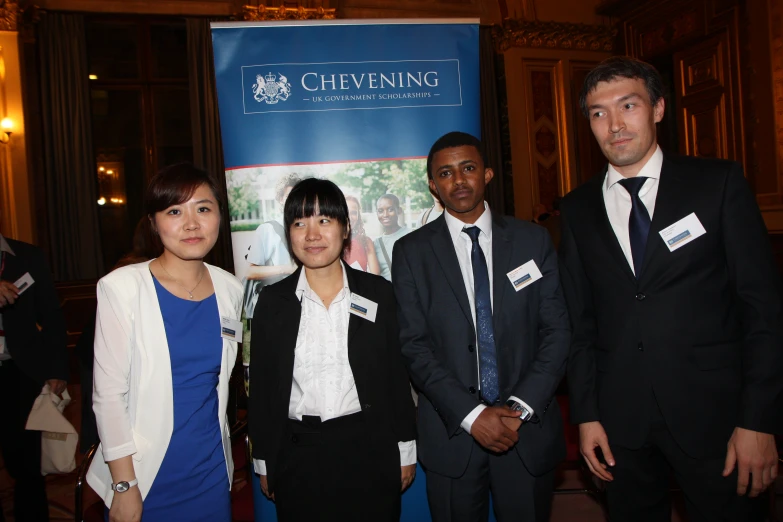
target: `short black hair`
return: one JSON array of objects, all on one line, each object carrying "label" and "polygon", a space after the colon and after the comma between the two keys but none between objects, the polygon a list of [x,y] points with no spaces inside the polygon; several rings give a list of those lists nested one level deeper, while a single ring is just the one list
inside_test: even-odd
[{"label": "short black hair", "polygon": [[[345,197],[341,189],[331,181],[317,178],[308,178],[297,183],[291,191],[284,205],[284,224],[288,249],[292,256],[295,257],[291,246],[290,229],[293,223],[299,219],[308,218],[318,214],[335,220],[343,226],[343,230],[349,230],[349,213]],[[344,249],[349,247],[351,239],[350,232],[344,242]],[[297,258],[297,263],[301,264]]]},{"label": "short black hair", "polygon": [[400,202],[399,198],[395,195],[390,193],[386,193],[378,198],[376,201],[376,211],[377,209],[377,205],[380,200],[385,199],[386,199],[392,202],[392,203],[396,208],[400,209],[402,208]]},{"label": "short black hair", "polygon": [[440,137],[431,147],[427,160],[427,170],[428,178],[432,180],[432,161],[435,153],[445,149],[463,146],[470,146],[475,148],[479,153],[485,168],[489,167],[485,150],[482,141],[470,134],[458,131],[452,131]]},{"label": "short black hair", "polygon": [[589,117],[589,113],[586,98],[596,87],[599,82],[610,82],[619,78],[632,79],[641,79],[645,84],[650,100],[651,105],[655,105],[664,95],[663,81],[657,69],[647,62],[626,56],[615,56],[601,62],[586,75],[582,88],[579,100],[581,111],[585,117]]}]

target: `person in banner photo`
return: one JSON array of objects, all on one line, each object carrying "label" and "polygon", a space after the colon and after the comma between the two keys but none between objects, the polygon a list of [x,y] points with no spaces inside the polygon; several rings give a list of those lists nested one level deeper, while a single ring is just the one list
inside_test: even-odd
[{"label": "person in banner photo", "polygon": [[[244,311],[246,319],[252,320],[259,293],[263,287],[281,280],[293,272],[295,266],[288,250],[283,225],[274,219],[260,224],[254,234],[253,240],[245,257],[249,264],[246,276],[245,289],[245,302]],[[276,192],[276,201],[282,209],[291,190],[301,180],[296,173],[292,173],[280,179]]]},{"label": "person in banner photo", "polygon": [[376,207],[376,211],[378,219],[383,229],[383,235],[374,240],[375,248],[378,257],[380,268],[380,275],[391,282],[392,279],[392,258],[394,245],[399,239],[412,231],[405,226],[400,224],[400,218],[403,214],[403,210],[400,204],[399,198],[393,194],[385,194],[377,200]]},{"label": "person in banner photo", "polygon": [[490,493],[497,521],[549,521],[555,466],[566,456],[562,418],[554,394],[565,370],[570,340],[570,324],[558,277],[557,258],[547,230],[531,223],[493,213],[484,200],[486,185],[494,176],[487,164],[481,142],[469,134],[453,131],[436,140],[427,159],[428,184],[446,209],[442,216],[397,241],[393,257],[393,280],[398,306],[402,352],[418,394],[418,451],[426,476],[428,502],[434,522],[471,522],[488,520]]},{"label": "person in banner photo", "polygon": [[257,302],[258,318],[253,324],[250,371],[253,388],[249,401],[249,424],[255,470],[260,476],[261,491],[274,500],[280,522],[371,522],[398,521],[401,513],[401,492],[412,483],[416,468],[415,415],[408,378],[400,351],[397,308],[392,285],[380,277],[353,269],[340,259],[351,238],[349,211],[342,191],[332,181],[310,178],[296,185],[285,204],[284,221],[287,238],[299,267],[291,276],[264,289]]},{"label": "person in banner photo", "polygon": [[565,196],[561,204],[561,275],[574,331],[568,370],[572,422],[579,425],[581,451],[591,471],[606,483],[609,516],[614,520],[671,521],[671,478],[675,476],[686,500],[689,521],[750,521],[763,519],[764,503],[754,499],[775,482],[779,467],[775,435],[783,432],[783,287],[762,215],[739,163],[716,159],[682,157],[666,152],[658,145],[656,125],[665,117],[664,80],[652,65],[627,57],[613,57],[603,62],[586,75],[580,98],[581,109],[608,163],[601,173]]},{"label": "person in banner photo", "polygon": [[158,258],[116,269],[98,281],[93,403],[101,444],[86,477],[89,484],[104,500],[107,520],[114,522],[166,522],[177,521],[230,522],[231,514],[230,485],[234,474],[226,412],[230,379],[241,335],[242,285],[233,275],[202,261],[217,242],[223,204],[215,178],[190,164],[182,163],[162,169],[150,182],[145,197],[145,211],[163,248]]},{"label": "person in banner photo", "polygon": [[376,275],[380,274],[380,269],[374,243],[366,234],[361,213],[361,204],[358,198],[351,196],[345,196],[349,211],[351,234],[351,243],[344,254],[343,258],[346,263],[353,268],[359,269]]}]

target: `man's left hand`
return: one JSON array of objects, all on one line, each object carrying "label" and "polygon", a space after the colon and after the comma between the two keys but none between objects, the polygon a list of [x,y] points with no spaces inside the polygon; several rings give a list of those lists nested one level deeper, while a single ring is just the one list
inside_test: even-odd
[{"label": "man's left hand", "polygon": [[749,475],[752,475],[752,482],[749,494],[750,497],[756,497],[773,483],[778,473],[778,454],[773,435],[736,427],[727,445],[727,453],[723,473],[724,477],[731,475],[736,464],[738,472],[737,494],[741,496],[747,492],[750,479]]},{"label": "man's left hand", "polygon": [[49,386],[51,393],[58,395],[65,391],[67,386],[67,382],[63,380],[57,379],[50,379],[45,382]]}]

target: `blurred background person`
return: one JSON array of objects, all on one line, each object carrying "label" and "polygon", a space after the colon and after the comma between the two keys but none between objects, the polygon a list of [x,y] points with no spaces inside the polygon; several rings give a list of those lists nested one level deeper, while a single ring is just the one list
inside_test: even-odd
[{"label": "blurred background person", "polygon": [[398,239],[409,233],[410,229],[400,224],[400,218],[403,213],[398,196],[391,194],[385,194],[378,199],[376,203],[376,211],[378,219],[383,229],[383,235],[375,239],[374,243],[377,254],[380,267],[380,275],[391,282],[392,253],[394,245]]},{"label": "blurred background person", "polygon": [[343,254],[343,260],[350,266],[357,269],[377,275],[380,274],[380,268],[377,256],[373,242],[366,234],[361,213],[361,205],[358,199],[353,196],[345,196],[348,207],[351,230],[351,241],[349,246]]},{"label": "blurred background person", "polygon": [[[15,520],[36,522],[49,521],[48,504],[44,478],[41,474],[41,432],[25,430],[28,416],[44,384],[48,384],[53,393],[60,394],[65,390],[69,373],[66,327],[60,303],[44,253],[36,246],[0,236],[0,420],[0,448],[6,469],[15,482],[13,495]],[[30,278],[24,290],[15,285],[24,275]],[[0,505],[0,520],[3,520],[2,509]]]},{"label": "blurred background person", "polygon": [[[296,267],[288,250],[283,226],[278,220],[270,220],[258,226],[255,232],[253,240],[245,257],[250,264],[246,275],[244,287],[245,291],[244,316],[248,321],[247,327],[249,330],[259,293],[263,287],[281,280],[293,272]],[[296,173],[292,173],[279,180],[276,192],[276,199],[281,210],[292,188],[301,180]]]}]

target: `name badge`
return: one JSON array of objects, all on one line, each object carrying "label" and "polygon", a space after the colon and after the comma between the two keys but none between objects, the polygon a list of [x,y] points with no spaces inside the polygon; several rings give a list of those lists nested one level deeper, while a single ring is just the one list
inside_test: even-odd
[{"label": "name badge", "polygon": [[706,233],[705,229],[695,214],[691,214],[664,229],[659,232],[668,249],[672,252],[687,244]]},{"label": "name badge", "polygon": [[243,329],[241,321],[231,319],[227,317],[221,317],[221,337],[226,339],[240,343],[242,342],[242,337]]},{"label": "name badge", "polygon": [[512,285],[517,292],[543,277],[534,260],[531,260],[506,274]]},{"label": "name badge", "polygon": [[352,292],[349,307],[349,313],[370,321],[374,323],[376,318],[378,304],[353,292]]},{"label": "name badge", "polygon": [[18,290],[18,294],[20,295],[35,283],[32,277],[29,272],[26,273],[15,282],[14,285]]}]

